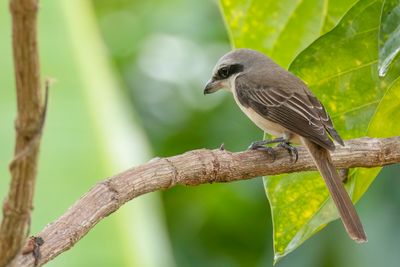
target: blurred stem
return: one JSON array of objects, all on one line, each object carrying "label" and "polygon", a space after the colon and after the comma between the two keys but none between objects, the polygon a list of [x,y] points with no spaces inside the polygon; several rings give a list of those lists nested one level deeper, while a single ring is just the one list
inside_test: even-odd
[{"label": "blurred stem", "polygon": [[40,71],[37,40],[37,22],[38,0],[12,0],[10,3],[10,10],[12,15],[13,47],[14,65],[17,99],[17,108],[18,112],[15,126],[16,130],[16,140],[14,158],[10,165],[10,170],[12,178],[8,195],[3,204],[3,218],[0,229],[0,266],[5,266],[12,260],[21,248],[24,240],[29,232],[29,227],[34,193],[40,142],[44,123],[45,111],[42,105],[42,99],[40,87]]},{"label": "blurred stem", "polygon": [[[97,130],[99,142],[103,147],[103,154],[111,174],[134,164],[138,164],[148,159],[150,154],[148,142],[142,129],[133,115],[132,104],[122,95],[122,91],[107,56],[107,50],[101,37],[90,0],[63,0],[62,4],[73,49],[76,60],[76,64],[85,87],[81,89],[85,92],[88,106]],[[159,266],[174,266],[172,254],[164,221],[160,196],[155,194],[124,209],[119,215],[119,227],[120,235],[127,244],[123,244],[126,250],[120,254],[126,256],[128,266],[154,267]]]}]

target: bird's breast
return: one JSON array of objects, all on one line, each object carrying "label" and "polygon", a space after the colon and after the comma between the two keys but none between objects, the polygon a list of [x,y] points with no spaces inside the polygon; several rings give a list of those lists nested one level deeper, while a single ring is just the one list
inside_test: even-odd
[{"label": "bird's breast", "polygon": [[240,106],[240,107],[244,113],[248,116],[253,123],[254,123],[261,129],[265,132],[275,136],[281,137],[288,133],[288,130],[282,126],[263,117],[251,108],[246,108],[242,106]]}]

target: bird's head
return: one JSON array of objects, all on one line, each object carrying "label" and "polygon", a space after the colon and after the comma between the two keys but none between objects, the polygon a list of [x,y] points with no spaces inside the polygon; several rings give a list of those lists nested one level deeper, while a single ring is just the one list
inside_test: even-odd
[{"label": "bird's head", "polygon": [[260,64],[265,64],[269,59],[263,54],[257,51],[249,49],[238,49],[230,52],[221,57],[214,68],[211,79],[207,83],[204,90],[204,94],[210,94],[215,92],[220,89],[224,89],[231,90],[234,83],[235,78],[240,74],[252,72],[256,72],[257,68]]}]

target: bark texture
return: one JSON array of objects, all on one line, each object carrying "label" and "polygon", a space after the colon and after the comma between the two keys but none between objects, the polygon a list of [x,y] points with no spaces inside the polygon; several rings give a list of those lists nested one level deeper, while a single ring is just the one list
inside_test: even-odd
[{"label": "bark texture", "polygon": [[4,266],[12,260],[21,248],[26,238],[29,231],[29,224],[35,185],[39,147],[45,112],[40,89],[40,71],[37,40],[37,19],[38,1],[34,0],[12,0],[10,3],[10,9],[12,16],[12,29],[13,51],[18,114],[15,122],[16,138],[14,158],[10,164],[11,180],[9,192],[3,204],[3,218],[0,228],[0,266]]}]

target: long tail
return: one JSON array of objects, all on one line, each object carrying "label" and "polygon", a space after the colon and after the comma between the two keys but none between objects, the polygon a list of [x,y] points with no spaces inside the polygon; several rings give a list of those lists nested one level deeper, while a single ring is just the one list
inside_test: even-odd
[{"label": "long tail", "polygon": [[359,243],[368,241],[360,220],[349,196],[343,185],[341,180],[335,168],[331,162],[330,154],[328,150],[310,141],[305,138],[301,138],[303,143],[307,148],[313,159],[324,180],[333,200],[338,210],[343,223],[348,234],[352,239]]}]

